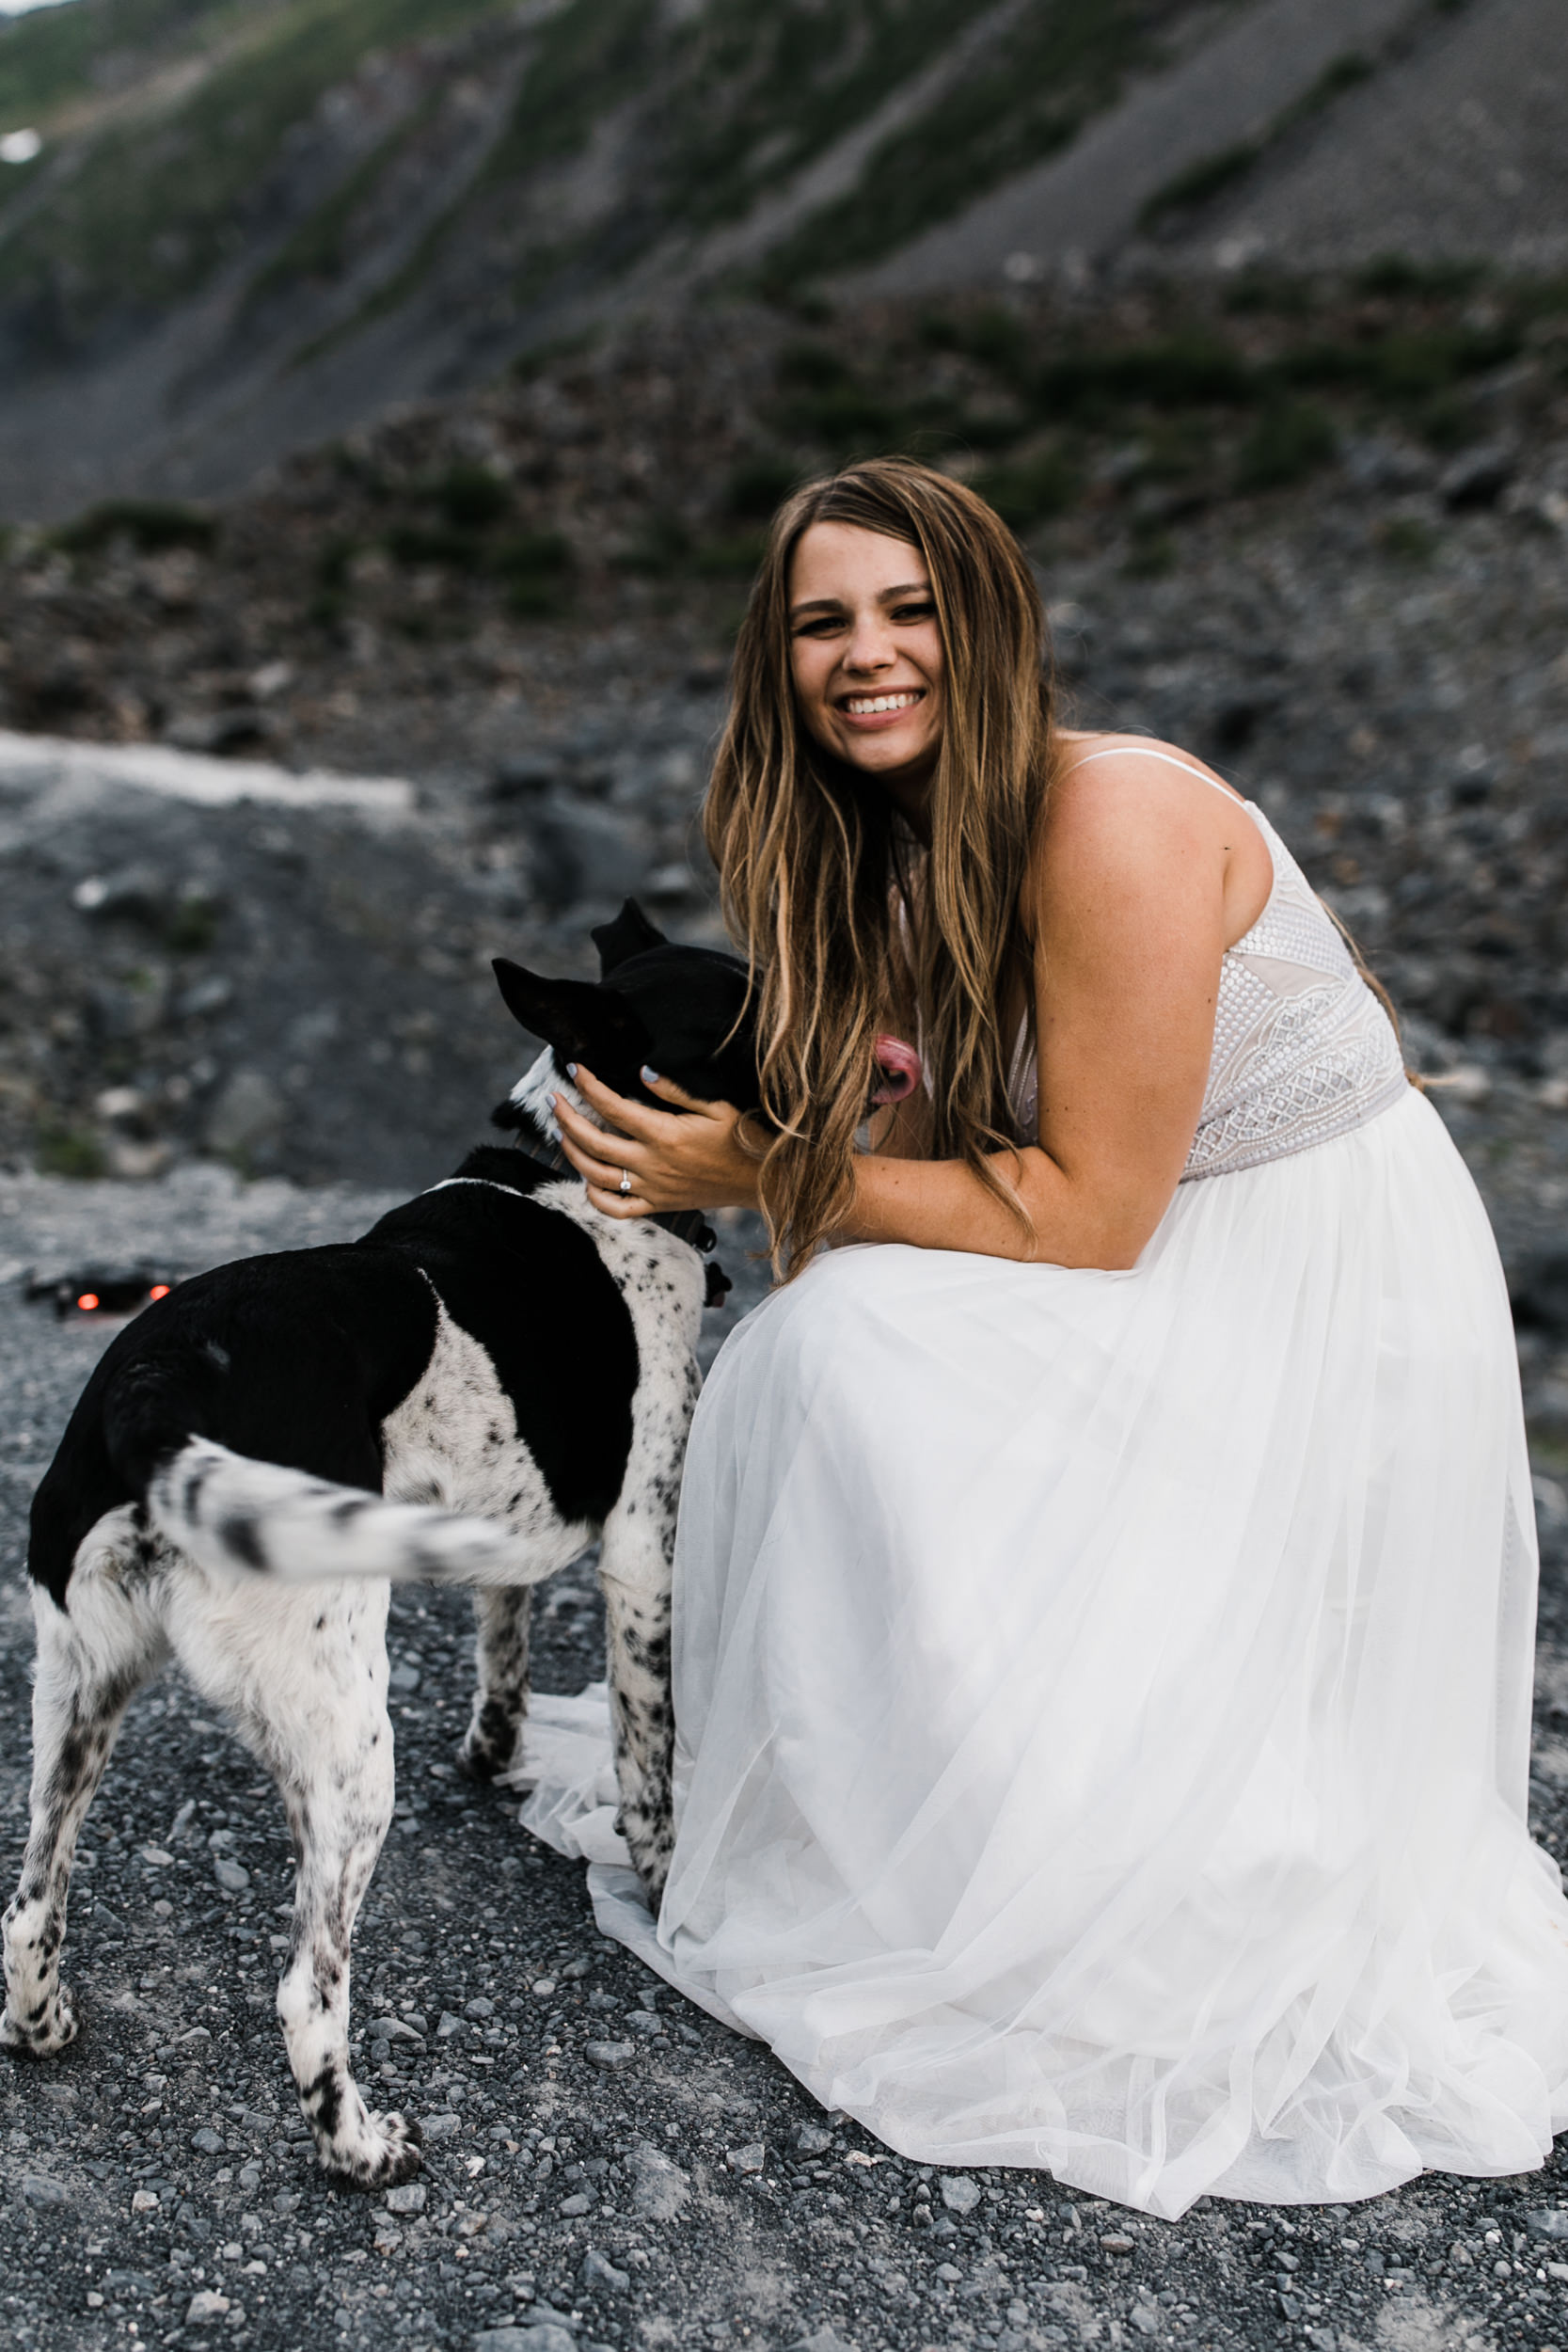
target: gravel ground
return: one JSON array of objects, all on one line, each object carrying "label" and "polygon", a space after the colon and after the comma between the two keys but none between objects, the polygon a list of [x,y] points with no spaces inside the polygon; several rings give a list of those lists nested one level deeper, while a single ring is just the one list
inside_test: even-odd
[{"label": "gravel ground", "polygon": [[[580,1868],[536,1846],[516,1825],[516,1800],[469,1788],[451,1760],[467,1712],[467,1610],[457,1596],[405,1591],[391,1609],[399,1810],[357,1932],[356,2065],[374,2095],[424,2120],[428,2160],[417,2187],[369,2200],[325,2186],[295,2114],[271,2005],[293,1867],[277,1801],[257,1769],[171,1677],[139,1698],[84,1837],[67,1959],[86,2021],[80,2041],[55,2064],[0,2071],[7,2158],[0,2218],[0,2331],[18,2347],[375,2345],[489,2347],[491,2352],[664,2352],[674,2345],[849,2348],[1275,2344],[1493,2352],[1568,2344],[1568,2185],[1556,2171],[1492,2184],[1430,2178],[1354,2210],[1202,2204],[1177,2226],[1151,2222],[1024,2172],[934,2177],[816,2106],[771,2058],[691,2009],[596,1934]],[[12,1857],[24,1833],[29,1625],[21,1578],[26,1499],[108,1327],[24,1301],[22,1274],[141,1253],[190,1269],[238,1251],[350,1235],[387,1205],[384,1194],[254,1184],[199,1167],[142,1186],[0,1179],[0,1537],[5,1549],[0,1695],[0,1797]],[[1563,1645],[1560,1395],[1568,1399],[1568,1365],[1533,1334],[1527,1366],[1542,1448],[1547,1545],[1536,1798],[1538,1830],[1556,1852],[1568,1834],[1568,1650]],[[1498,1083],[1485,1103],[1442,1099],[1519,1249],[1548,1236],[1539,1168],[1514,1184],[1522,1155],[1560,1156],[1554,1120],[1528,1089]],[[599,1671],[600,1623],[586,1563],[546,1588],[536,1673],[541,1689],[576,1690]],[[721,1252],[740,1287],[707,1334],[709,1350],[761,1283],[735,1232]]]}]

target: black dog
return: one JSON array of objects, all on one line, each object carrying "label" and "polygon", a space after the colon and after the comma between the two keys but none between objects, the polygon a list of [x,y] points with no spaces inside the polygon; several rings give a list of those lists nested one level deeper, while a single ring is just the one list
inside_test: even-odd
[{"label": "black dog", "polygon": [[454,1176],[388,1216],[358,1242],[237,1262],[181,1284],[115,1339],[88,1382],[33,1504],[29,1558],[38,1637],[31,1830],[19,1886],[5,1920],[5,2047],[41,2058],[61,2050],[77,2027],[58,1970],[74,1844],[131,1696],[171,1654],[278,1782],[297,1851],[294,1924],[277,2001],[298,2093],[327,2170],[356,2186],[391,2185],[419,2166],[418,2125],[367,2110],[347,2064],[350,1938],[393,1810],[393,1738],[386,1706],[388,1579],[442,1579],[476,1586],[478,1681],[462,1760],[483,1778],[518,1757],[527,1701],[530,1589],[601,1535],[622,1830],[657,1909],[670,1852],[669,1582],[680,1470],[698,1379],[693,1355],[705,1287],[696,1217],[616,1222],[594,1212],[575,1174],[527,1151],[559,1142],[549,1106],[570,1059],[647,1101],[637,1072],[651,1063],[696,1096],[753,1106],[757,1086],[744,966],[714,951],[670,946],[632,903],[598,932],[601,983],[551,982],[498,961],[506,1005],[547,1047],[496,1118],[522,1131],[526,1147],[477,1149]]}]

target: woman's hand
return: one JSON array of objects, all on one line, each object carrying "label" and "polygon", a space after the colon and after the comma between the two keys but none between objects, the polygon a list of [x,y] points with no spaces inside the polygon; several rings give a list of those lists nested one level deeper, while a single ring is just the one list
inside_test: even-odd
[{"label": "woman's hand", "polygon": [[[607,1136],[557,1093],[552,1103],[568,1161],[587,1182],[590,1201],[600,1212],[614,1218],[634,1218],[660,1213],[757,1204],[757,1162],[745,1149],[739,1133],[743,1115],[729,1104],[699,1102],[669,1080],[643,1071],[643,1083],[663,1101],[681,1106],[678,1111],[662,1111],[615,1094],[579,1065],[572,1072],[574,1082],[585,1101],[616,1131]],[[630,1190],[622,1190],[623,1172],[630,1177]]]}]

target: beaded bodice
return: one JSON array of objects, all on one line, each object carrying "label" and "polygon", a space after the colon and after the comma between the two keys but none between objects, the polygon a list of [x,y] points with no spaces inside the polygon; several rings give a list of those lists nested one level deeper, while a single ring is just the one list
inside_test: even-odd
[{"label": "beaded bodice", "polygon": [[[1296,1152],[1357,1127],[1401,1099],[1407,1082],[1397,1039],[1386,1013],[1359,973],[1344,940],[1285,845],[1258,807],[1246,803],[1270,850],[1275,871],[1272,891],[1258,922],[1222,958],[1212,1057],[1202,1109],[1181,1182],[1243,1169]],[[1032,1041],[1025,1030],[1015,1054],[1008,1092],[1022,1137],[1033,1138],[1037,1131],[1037,1077]]]}]

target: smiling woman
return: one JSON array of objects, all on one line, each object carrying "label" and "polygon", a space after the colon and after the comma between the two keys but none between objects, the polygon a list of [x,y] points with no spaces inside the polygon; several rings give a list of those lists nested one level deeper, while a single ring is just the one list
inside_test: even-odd
[{"label": "smiling woman", "polygon": [[[1376,2195],[1428,2167],[1484,2176],[1536,2168],[1568,2117],[1568,1903],[1525,1821],[1535,1561],[1531,1498],[1506,1294],[1480,1199],[1344,939],[1260,811],[1177,749],[1057,724],[1035,578],[998,517],[961,485],[892,459],[806,487],[780,513],[737,647],[734,704],[710,789],[706,831],[755,979],[765,1135],[651,1078],[659,1109],[578,1080],[614,1142],[562,1105],[568,1146],[611,1216],[729,1201],[762,1205],[787,1280],[726,1341],[698,1406],[687,1461],[674,1576],[677,1841],[657,1932],[625,1881],[596,1886],[599,1918],[711,2010],[761,2036],[815,2092],[924,2163],[1030,2166],[1164,2217],[1204,2195],[1324,2203]],[[921,1084],[876,1110],[889,1030],[918,1051]],[[595,1791],[553,1787],[528,1818],[557,1837]]]}]

